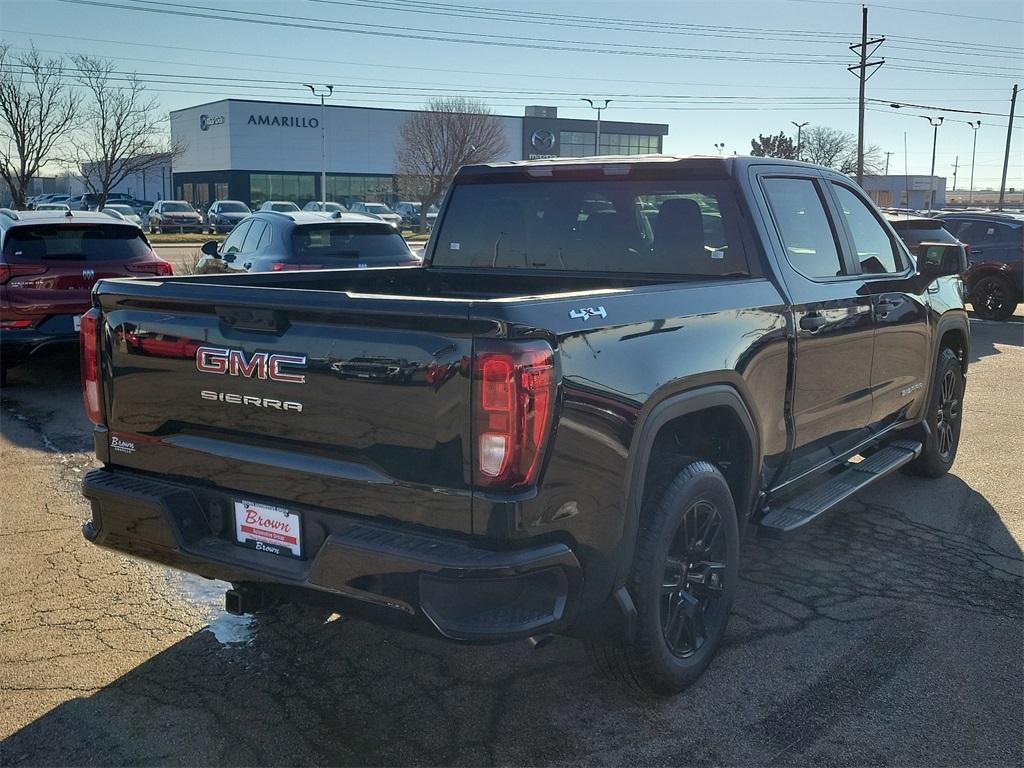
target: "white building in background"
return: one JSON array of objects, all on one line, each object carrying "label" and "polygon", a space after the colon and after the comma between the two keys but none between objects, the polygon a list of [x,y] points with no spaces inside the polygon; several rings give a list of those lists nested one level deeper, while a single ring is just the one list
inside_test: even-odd
[{"label": "white building in background", "polygon": [[[256,206],[269,199],[292,200],[300,205],[320,198],[322,108],[317,104],[226,99],[171,112],[171,145],[184,147],[183,153],[174,160],[173,185],[166,193],[204,207],[214,199],[237,199]],[[391,197],[395,193],[393,177],[396,152],[401,126],[416,111],[333,105],[325,108],[327,182],[326,199],[340,202]],[[595,121],[559,118],[555,107],[527,107],[524,116],[499,116],[509,148],[502,160],[594,154],[596,131]],[[668,125],[601,121],[601,154],[643,154],[660,152]]]}]

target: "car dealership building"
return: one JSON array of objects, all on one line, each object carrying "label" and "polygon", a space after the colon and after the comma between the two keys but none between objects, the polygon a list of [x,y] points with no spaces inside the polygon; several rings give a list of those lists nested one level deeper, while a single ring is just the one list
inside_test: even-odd
[{"label": "car dealership building", "polygon": [[[300,205],[321,198],[321,120],[326,134],[326,199],[338,201],[391,199],[395,196],[394,163],[401,126],[415,111],[330,105],[322,111],[319,104],[226,99],[172,112],[170,116],[172,143],[183,151],[173,162],[173,195],[203,208],[215,199],[238,199],[255,207],[267,200],[292,200]],[[592,155],[595,149],[596,121],[559,118],[555,107],[527,107],[523,116],[497,116],[505,131],[507,151],[499,160]],[[601,120],[601,154],[644,154],[661,152],[668,125]]]}]

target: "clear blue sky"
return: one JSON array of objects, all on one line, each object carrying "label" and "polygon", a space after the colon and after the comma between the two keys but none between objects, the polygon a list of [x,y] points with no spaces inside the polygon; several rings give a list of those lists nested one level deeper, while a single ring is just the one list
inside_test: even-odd
[{"label": "clear blue sky", "polygon": [[[687,154],[715,152],[713,143],[725,142],[727,152],[749,153],[750,138],[760,133],[795,132],[791,120],[856,131],[857,80],[845,68],[856,59],[846,46],[860,40],[860,3],[831,0],[761,0],[757,2],[658,0],[603,2],[584,0],[215,0],[0,0],[1,37],[19,49],[32,43],[49,54],[84,52],[114,59],[120,69],[142,72],[166,111],[229,96],[299,101],[309,99],[300,83],[311,80],[338,85],[334,103],[418,108],[433,94],[458,92],[484,100],[498,113],[519,115],[527,103],[557,105],[561,116],[592,115],[579,96],[611,97],[606,119],[663,122],[671,126],[664,150]],[[876,55],[887,61],[868,84],[868,97],[881,100],[867,112],[867,141],[893,153],[889,173],[928,173],[933,130],[919,114],[946,114],[939,134],[936,173],[951,176],[955,157],[961,165],[958,187],[968,183],[972,130],[964,121],[981,118],[977,147],[976,188],[999,185],[1011,85],[1024,82],[1024,4],[1018,0],[889,0],[869,3],[869,34],[888,37]],[[1024,97],[1020,99],[1008,186],[1024,188]],[[890,101],[992,113],[988,115],[958,115],[921,108],[891,109]],[[180,15],[217,13],[273,23],[261,24]],[[417,37],[487,40],[489,45]]]}]

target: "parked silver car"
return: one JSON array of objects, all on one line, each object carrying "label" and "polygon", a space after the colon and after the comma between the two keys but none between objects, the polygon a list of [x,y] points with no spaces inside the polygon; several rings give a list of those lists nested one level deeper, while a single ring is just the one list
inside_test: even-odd
[{"label": "parked silver car", "polygon": [[396,228],[401,229],[402,225],[402,217],[386,205],[382,203],[355,201],[348,209],[352,212],[368,214],[374,216],[395,226]]}]

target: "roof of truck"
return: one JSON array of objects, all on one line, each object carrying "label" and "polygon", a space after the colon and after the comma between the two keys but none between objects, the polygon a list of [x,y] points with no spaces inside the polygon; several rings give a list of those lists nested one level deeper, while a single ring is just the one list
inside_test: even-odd
[{"label": "roof of truck", "polygon": [[800,161],[741,155],[724,156],[710,155],[695,155],[689,156],[665,154],[649,154],[645,155],[616,155],[585,157],[557,157],[529,160],[517,160],[464,166],[458,175],[470,175],[505,170],[509,171],[547,167],[568,167],[591,168],[599,166],[620,166],[624,165],[658,167],[676,165],[691,169],[715,170],[720,174],[733,176],[750,165],[762,164],[781,165],[797,168],[821,168],[816,165]]}]

